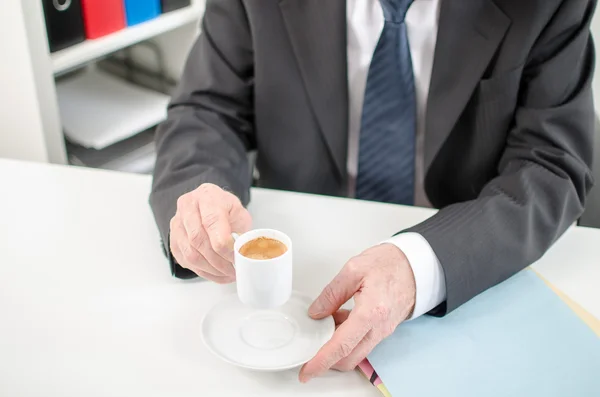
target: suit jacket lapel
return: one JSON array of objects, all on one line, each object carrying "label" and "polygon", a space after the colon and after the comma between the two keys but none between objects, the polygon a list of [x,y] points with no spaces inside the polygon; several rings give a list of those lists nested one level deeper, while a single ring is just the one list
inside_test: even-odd
[{"label": "suit jacket lapel", "polygon": [[439,150],[456,123],[505,35],[512,21],[494,4],[493,0],[442,0],[441,7],[437,42],[427,107],[425,144],[425,167],[428,169]]},{"label": "suit jacket lapel", "polygon": [[280,7],[291,43],[312,108],[341,178],[345,179],[346,173],[348,130],[348,95],[346,33],[346,0],[281,0]]}]

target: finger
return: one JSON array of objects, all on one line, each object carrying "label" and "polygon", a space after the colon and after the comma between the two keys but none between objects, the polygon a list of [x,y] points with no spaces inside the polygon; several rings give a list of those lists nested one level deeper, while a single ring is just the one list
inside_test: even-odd
[{"label": "finger", "polygon": [[[201,277],[220,283],[228,283],[235,280],[235,271],[231,270],[233,274],[227,274],[219,270],[219,266],[212,266],[203,254],[193,247],[191,243],[183,222],[180,217],[176,216],[171,220],[170,227],[170,247],[173,255],[177,262],[183,267],[191,270]],[[204,232],[201,228],[197,235],[199,238],[199,246],[208,245],[208,252],[212,252],[209,244],[203,244],[202,240],[208,241]],[[213,257],[213,262],[220,260],[224,262],[218,255],[212,253]],[[226,263],[222,263],[220,267],[232,266]]]},{"label": "finger", "polygon": [[178,200],[178,213],[186,233],[187,238],[191,246],[198,251],[201,251],[202,246],[205,242],[206,234],[203,229],[200,211],[195,201],[186,201],[183,197]]},{"label": "finger", "polygon": [[233,232],[240,234],[246,233],[247,231],[251,230],[252,226],[252,219],[250,214],[247,209],[243,207],[243,206],[237,197],[231,195],[231,200],[233,201],[231,209],[229,214],[230,224]]},{"label": "finger", "polygon": [[223,277],[228,275],[221,272],[215,268],[205,259],[203,255],[194,248],[186,241],[179,241],[179,249],[182,255],[183,259],[180,263],[181,266],[191,270],[197,269],[214,276]]},{"label": "finger", "polygon": [[206,244],[201,253],[208,262],[209,267],[213,268],[217,270],[224,275],[235,280],[235,270],[232,263],[222,257],[215,252],[213,250],[210,244]]},{"label": "finger", "polygon": [[350,314],[347,321],[340,325],[329,342],[326,343],[317,353],[314,358],[304,365],[300,372],[300,382],[306,382],[312,378],[323,374],[339,361],[344,358],[350,355],[355,348],[362,340],[372,327],[372,324],[368,321],[368,317],[354,310]]},{"label": "finger", "polygon": [[184,238],[184,234],[182,233],[182,229],[179,225],[179,220],[177,216],[176,216],[171,219],[170,223],[169,236],[169,246],[171,253],[177,262],[180,263],[182,258],[182,255],[179,248],[178,241],[183,238]]},{"label": "finger", "polygon": [[347,320],[350,314],[349,310],[342,309],[332,314],[336,326],[340,325]]},{"label": "finger", "polygon": [[[229,218],[232,231],[240,235],[245,233],[252,229],[252,219],[250,213],[243,206],[238,198],[234,195],[230,195],[232,202],[233,200],[232,208],[229,214]],[[233,249],[235,241],[232,239],[230,242],[231,246],[230,247],[225,254],[225,258],[231,262],[235,261],[234,260],[234,251]]]},{"label": "finger", "polygon": [[173,234],[172,230],[169,238],[170,240],[169,242],[171,253],[176,262],[182,266],[183,266],[183,253],[182,255],[180,248],[179,250],[179,245]]},{"label": "finger", "polygon": [[169,238],[171,251],[177,263],[181,266],[190,270],[194,267],[198,267],[198,266],[204,258],[200,255],[198,251],[191,247],[189,243],[187,233],[179,216],[176,216],[171,219],[170,226],[170,233]]},{"label": "finger", "polygon": [[351,298],[360,287],[362,281],[362,277],[358,272],[353,270],[354,266],[348,266],[353,262],[348,262],[340,272],[324,289],[318,297],[309,308],[309,315],[315,319],[319,319],[327,317],[335,312],[346,302]]},{"label": "finger", "polygon": [[218,284],[227,284],[231,283],[235,281],[235,278],[228,276],[216,276],[207,272],[204,271],[198,268],[192,268],[191,270],[195,272],[198,276]]},{"label": "finger", "polygon": [[232,231],[229,221],[229,210],[226,203],[219,203],[215,202],[209,197],[206,198],[202,197],[200,203],[200,213],[202,225],[208,236],[210,244],[214,252],[215,252],[224,259],[233,262],[233,239],[231,235]]},{"label": "finger", "polygon": [[[225,284],[230,283],[235,281],[235,277],[225,276],[217,276],[202,270],[198,267],[193,265],[188,265],[190,264],[184,265],[178,261],[179,264],[186,268],[190,269],[200,277],[214,282],[220,284]],[[180,250],[176,244],[171,248],[174,258],[182,257]]]},{"label": "finger", "polygon": [[[187,227],[187,220],[192,218],[184,218],[184,226],[186,226],[186,232],[188,232],[188,236],[189,244],[201,254],[207,262],[206,267],[202,266],[199,266],[201,269],[210,273],[214,273],[209,269],[212,268],[218,270],[221,274],[231,278],[231,277],[235,278],[235,270],[231,262],[226,260],[215,252],[210,244],[209,237],[207,233],[201,225],[199,229],[191,229]],[[190,237],[189,230],[194,230],[194,236]],[[201,217],[198,213],[198,219]]]},{"label": "finger", "polygon": [[178,217],[174,217],[171,222],[171,242],[172,252],[176,260],[183,267],[192,270],[199,269],[214,276],[224,277],[225,274],[212,267],[200,252],[191,246],[187,233],[181,221]]},{"label": "finger", "polygon": [[342,359],[331,368],[345,372],[354,370],[360,362],[362,362],[381,340],[381,338],[378,338],[375,331],[372,329],[367,333],[363,339],[348,356]]}]

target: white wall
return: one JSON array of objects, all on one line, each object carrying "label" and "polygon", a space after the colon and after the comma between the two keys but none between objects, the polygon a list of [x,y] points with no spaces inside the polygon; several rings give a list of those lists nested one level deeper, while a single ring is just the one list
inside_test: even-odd
[{"label": "white wall", "polygon": [[3,0],[2,12],[0,12],[0,85],[1,89],[0,110],[0,157],[7,157],[25,160],[61,163],[65,162],[64,148],[56,106],[53,79],[45,39],[45,27],[41,2],[32,0]]},{"label": "white wall", "polygon": [[[199,15],[198,20],[192,23],[159,36],[152,39],[152,42],[156,43],[162,52],[164,57],[167,76],[179,80],[189,52],[200,30],[200,24],[202,15]],[[153,54],[143,47],[138,49],[134,48],[132,55],[134,60],[143,64],[150,69],[157,71],[157,66]],[[205,0],[191,0],[192,5],[200,7],[203,11],[205,4]]]},{"label": "white wall", "polygon": [[[199,22],[187,25],[152,39],[152,41],[158,45],[164,57],[167,76],[179,81],[188,54],[194,42],[199,30]],[[157,70],[157,66],[153,54],[145,47],[135,48],[131,53],[134,60],[143,64],[152,70]]]}]

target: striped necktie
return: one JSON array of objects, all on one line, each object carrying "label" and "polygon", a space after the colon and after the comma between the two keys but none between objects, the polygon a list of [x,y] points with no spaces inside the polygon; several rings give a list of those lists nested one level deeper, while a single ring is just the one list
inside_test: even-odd
[{"label": "striped necktie", "polygon": [[368,74],[363,107],[359,145],[359,158],[356,185],[356,198],[375,201],[412,205],[414,200],[414,185],[416,114],[415,86],[405,15],[413,0],[380,0],[384,13],[385,22],[383,30],[372,59]]}]

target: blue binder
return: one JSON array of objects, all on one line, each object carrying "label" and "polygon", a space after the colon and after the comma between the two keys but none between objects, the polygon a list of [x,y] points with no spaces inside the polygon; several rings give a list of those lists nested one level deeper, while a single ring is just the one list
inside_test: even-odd
[{"label": "blue binder", "polygon": [[138,24],[155,18],[161,14],[161,9],[160,0],[124,0],[126,19],[127,25],[130,26]]},{"label": "blue binder", "polygon": [[424,316],[400,326],[391,337],[384,341],[367,357],[389,391],[393,396],[446,397],[600,397],[600,338],[532,271],[526,270],[480,295],[442,319]]}]

